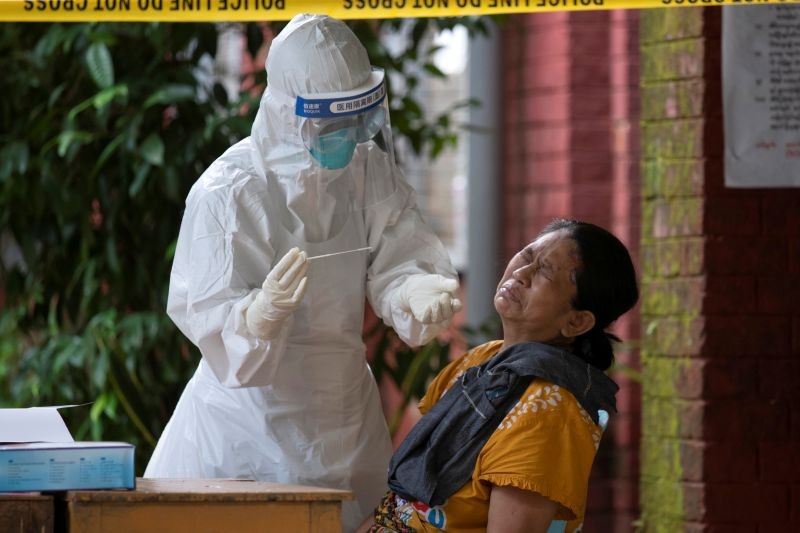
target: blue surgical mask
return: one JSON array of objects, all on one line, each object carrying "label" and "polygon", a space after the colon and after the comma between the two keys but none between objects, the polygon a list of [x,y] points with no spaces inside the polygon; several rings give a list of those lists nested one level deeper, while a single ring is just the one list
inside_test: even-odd
[{"label": "blue surgical mask", "polygon": [[322,167],[329,169],[340,169],[346,167],[352,159],[356,145],[356,137],[355,130],[351,128],[345,128],[328,133],[319,136],[313,146],[309,150],[312,157],[317,160]]}]

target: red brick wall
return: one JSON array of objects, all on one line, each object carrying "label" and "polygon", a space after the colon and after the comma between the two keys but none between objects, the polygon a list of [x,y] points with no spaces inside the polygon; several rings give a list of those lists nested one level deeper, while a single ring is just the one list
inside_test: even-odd
[{"label": "red brick wall", "polygon": [[[604,226],[619,236],[628,246],[636,261],[639,244],[639,197],[638,99],[638,11],[622,11],[538,14],[509,17],[503,28],[503,159],[504,163],[502,196],[503,264],[554,217],[578,218]],[[637,488],[640,391],[635,383],[618,372],[615,376],[622,388],[618,398],[619,410],[601,444],[591,481],[586,531],[630,531],[638,513]],[[616,325],[615,330],[624,340],[636,342],[640,330],[636,311]],[[635,345],[618,350],[618,361],[629,366],[639,366]]]},{"label": "red brick wall", "polygon": [[642,262],[644,275],[643,330],[647,332],[642,356],[644,383],[642,504],[644,531],[739,532],[800,531],[800,279],[800,189],[767,190],[763,189],[732,190],[724,188],[720,63],[720,9],[691,9],[642,12],[643,230]]}]

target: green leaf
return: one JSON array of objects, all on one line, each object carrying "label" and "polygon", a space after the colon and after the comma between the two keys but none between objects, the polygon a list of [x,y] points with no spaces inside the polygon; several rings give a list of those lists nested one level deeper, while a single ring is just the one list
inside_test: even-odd
[{"label": "green leaf", "polygon": [[419,103],[415,100],[408,96],[404,96],[401,101],[405,108],[406,112],[410,114],[412,117],[417,118],[424,116],[423,111]]},{"label": "green leaf", "polygon": [[174,239],[166,249],[165,251],[164,258],[168,261],[172,261],[173,259],[177,244],[177,239]]},{"label": "green leaf", "polygon": [[95,277],[95,273],[97,265],[95,259],[91,259],[86,262],[86,267],[83,272],[82,280],[81,303],[81,314],[85,313],[93,296],[95,295],[97,287],[97,280]]},{"label": "green leaf", "polygon": [[108,396],[105,394],[101,394],[93,403],[90,412],[90,419],[93,421],[98,421],[105,408]]},{"label": "green leaf", "polygon": [[106,145],[94,165],[90,174],[90,178],[94,177],[113,153],[127,136],[127,132],[123,132]]},{"label": "green leaf", "polygon": [[52,55],[55,49],[61,45],[64,34],[63,26],[52,24],[48,29],[48,30],[37,43],[34,49],[34,59],[46,61],[47,58]]},{"label": "green leaf", "polygon": [[116,410],[118,403],[117,397],[110,394],[106,405],[104,411],[107,416],[112,419],[112,420],[116,418]]},{"label": "green leaf", "polygon": [[75,119],[77,115],[89,108],[93,105],[94,96],[93,98],[88,98],[71,108],[67,115],[66,119],[67,127],[69,128],[74,127]]},{"label": "green leaf", "polygon": [[423,66],[424,70],[433,76],[442,79],[447,77],[447,75],[432,63],[425,63]]},{"label": "green leaf", "polygon": [[104,108],[114,100],[118,98],[124,101],[127,100],[128,94],[128,86],[125,84],[118,84],[98,92],[92,99],[92,104],[97,110]]},{"label": "green leaf", "polygon": [[23,142],[16,142],[12,144],[14,150],[16,171],[20,174],[24,174],[28,170],[29,156],[29,152],[28,145]]},{"label": "green leaf", "polygon": [[179,182],[179,177],[175,168],[171,166],[166,166],[164,174],[164,191],[169,197],[177,199],[181,197],[178,192]]},{"label": "green leaf", "polygon": [[444,147],[444,139],[440,137],[435,137],[432,142],[431,153],[430,155],[433,160],[440,154]]},{"label": "green leaf", "polygon": [[196,91],[194,87],[190,85],[183,85],[174,84],[167,85],[152,94],[145,101],[142,108],[146,109],[156,104],[168,104],[175,103],[186,100],[193,100],[196,96]]},{"label": "green leaf", "polygon": [[419,132],[410,132],[406,135],[411,144],[412,148],[416,154],[420,154],[422,149],[422,138]]},{"label": "green leaf", "polygon": [[20,174],[24,174],[28,168],[29,158],[29,151],[28,146],[25,142],[19,141],[14,141],[9,143],[0,150],[0,180],[7,178],[14,172]]},{"label": "green leaf", "polygon": [[133,180],[128,190],[129,197],[136,197],[146,182],[146,179],[152,166],[144,162],[137,170]]},{"label": "green leaf", "polygon": [[116,247],[115,241],[111,238],[106,240],[106,255],[108,262],[109,267],[114,274],[120,274],[121,270],[119,258]]},{"label": "green leaf", "polygon": [[155,133],[151,133],[145,140],[140,147],[140,152],[142,156],[146,161],[155,166],[162,166],[164,162],[164,145],[162,139]]},{"label": "green leaf", "polygon": [[111,55],[106,44],[99,42],[91,44],[87,51],[85,57],[87,68],[90,75],[99,88],[104,89],[111,87],[114,82],[114,70]]},{"label": "green leaf", "polygon": [[52,108],[56,105],[65,89],[66,89],[66,84],[61,84],[54,89],[51,93],[48,98],[48,107]]},{"label": "green leaf", "polygon": [[58,138],[58,154],[60,157],[64,157],[69,149],[73,144],[82,145],[91,142],[93,137],[89,132],[73,130],[68,130],[59,134]]},{"label": "green leaf", "polygon": [[99,356],[95,358],[91,371],[93,384],[98,390],[102,390],[105,386],[106,381],[109,369],[109,353],[105,350],[101,350],[97,355]]}]

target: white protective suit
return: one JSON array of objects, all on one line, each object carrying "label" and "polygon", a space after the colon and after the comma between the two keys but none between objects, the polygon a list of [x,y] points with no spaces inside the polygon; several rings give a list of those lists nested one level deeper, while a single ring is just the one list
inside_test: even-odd
[{"label": "white protective suit", "polygon": [[[297,15],[273,42],[267,62],[268,83],[250,136],[229,149],[210,166],[189,192],[177,245],[169,289],[168,314],[186,336],[200,348],[202,358],[161,437],[144,475],[151,478],[237,478],[351,489],[358,499],[343,506],[344,531],[353,530],[372,510],[386,490],[387,468],[392,449],[375,381],[366,361],[362,333],[365,295],[378,315],[412,346],[430,341],[446,324],[422,324],[395,303],[393,296],[410,274],[437,274],[456,280],[456,274],[440,241],[422,221],[412,191],[395,167],[394,156],[371,141],[359,144],[349,165],[339,170],[321,169],[299,138],[300,118],[294,114],[297,94],[334,93],[360,87],[371,73],[366,51],[345,25],[328,17]],[[245,314],[270,269],[294,246],[312,256],[360,248],[371,245],[372,252],[347,254],[309,262],[307,292],[298,309],[284,322],[278,335],[268,341],[254,337],[245,326]],[[365,190],[387,192],[367,202]]]}]

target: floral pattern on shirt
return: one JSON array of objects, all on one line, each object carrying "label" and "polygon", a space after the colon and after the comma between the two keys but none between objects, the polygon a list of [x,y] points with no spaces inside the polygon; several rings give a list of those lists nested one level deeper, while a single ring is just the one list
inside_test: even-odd
[{"label": "floral pattern on shirt", "polygon": [[539,412],[557,407],[563,398],[558,385],[553,384],[545,386],[520,399],[506,416],[498,427],[499,430],[508,429],[519,419],[527,415],[531,415]]}]

